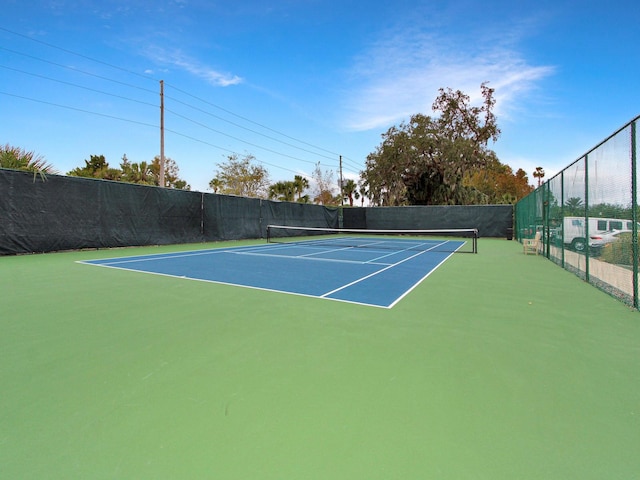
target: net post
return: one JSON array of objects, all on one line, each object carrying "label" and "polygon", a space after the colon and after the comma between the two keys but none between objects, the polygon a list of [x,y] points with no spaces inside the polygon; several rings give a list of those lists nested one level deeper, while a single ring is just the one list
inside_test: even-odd
[{"label": "net post", "polygon": [[633,296],[633,304],[636,309],[640,309],[639,288],[638,281],[639,265],[638,224],[638,213],[637,209],[638,205],[637,194],[638,194],[637,175],[637,143],[636,121],[632,121],[630,131],[631,165],[632,215],[632,246],[633,268],[633,278],[632,282]]}]

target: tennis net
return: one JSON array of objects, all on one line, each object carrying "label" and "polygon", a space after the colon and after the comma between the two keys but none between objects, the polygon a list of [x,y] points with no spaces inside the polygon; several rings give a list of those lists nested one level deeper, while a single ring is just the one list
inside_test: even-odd
[{"label": "tennis net", "polygon": [[478,230],[473,228],[465,229],[409,230],[336,229],[332,228],[320,228],[293,226],[269,225],[267,229],[267,243],[292,243],[311,247],[316,246],[323,248],[335,246],[339,248],[343,247],[364,248],[450,252],[477,253]]}]

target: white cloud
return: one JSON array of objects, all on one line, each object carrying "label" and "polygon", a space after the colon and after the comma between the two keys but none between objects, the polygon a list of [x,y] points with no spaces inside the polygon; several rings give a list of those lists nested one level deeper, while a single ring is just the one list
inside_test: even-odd
[{"label": "white cloud", "polygon": [[449,88],[462,91],[471,97],[472,102],[480,99],[480,83],[487,82],[495,91],[496,104],[494,113],[505,116],[525,98],[525,94],[535,87],[537,82],[554,73],[554,67],[530,65],[513,47],[499,44],[484,43],[478,38],[475,43],[467,39],[466,44],[456,45],[456,39],[418,32],[403,32],[399,34],[393,34],[373,46],[356,60],[350,72],[351,91],[348,95],[346,125],[353,130],[366,130],[385,127],[403,120],[416,113],[432,114],[431,106],[439,88]]},{"label": "white cloud", "polygon": [[147,57],[151,58],[154,62],[179,68],[207,81],[213,85],[225,87],[242,83],[243,79],[239,76],[221,72],[204,64],[197,60],[190,57],[179,50],[174,50],[170,51],[156,47],[148,47],[145,53]]}]

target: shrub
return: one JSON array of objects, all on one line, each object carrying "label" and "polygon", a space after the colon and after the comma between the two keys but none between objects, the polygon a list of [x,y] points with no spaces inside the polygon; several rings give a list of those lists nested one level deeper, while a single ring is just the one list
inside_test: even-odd
[{"label": "shrub", "polygon": [[613,242],[605,245],[602,252],[601,259],[609,263],[621,265],[633,265],[633,259],[632,234],[626,232],[619,235],[619,237]]}]

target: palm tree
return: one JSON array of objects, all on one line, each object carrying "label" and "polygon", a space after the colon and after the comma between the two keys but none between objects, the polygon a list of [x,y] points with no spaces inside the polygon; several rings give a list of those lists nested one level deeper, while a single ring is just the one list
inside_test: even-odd
[{"label": "palm tree", "polygon": [[272,184],[269,188],[269,199],[277,199],[281,201],[289,201],[289,202],[294,200],[295,188],[294,182],[290,181],[282,181]]},{"label": "palm tree", "polygon": [[356,200],[360,197],[357,189],[357,185],[355,181],[350,179],[343,183],[343,192],[344,198],[348,198],[350,206],[353,206],[354,196]]},{"label": "palm tree", "polygon": [[44,180],[47,174],[55,174],[57,172],[52,165],[45,161],[44,157],[33,152],[29,152],[21,148],[7,145],[0,147],[0,168],[14,169],[19,170],[32,172],[41,176]]},{"label": "palm tree", "polygon": [[297,195],[297,200],[302,202],[303,198],[302,195],[305,189],[309,188],[310,185],[308,179],[305,178],[299,175],[295,175],[293,183],[294,183],[295,192]]},{"label": "palm tree", "polygon": [[219,189],[223,186],[223,182],[217,177],[214,177],[209,183],[209,187],[214,191],[212,192],[217,193]]},{"label": "palm tree", "polygon": [[359,188],[359,193],[361,197],[361,204],[364,208],[364,204],[365,198],[368,194],[368,192],[366,186],[362,185]]},{"label": "palm tree", "polygon": [[545,174],[544,169],[541,167],[536,167],[535,171],[532,175],[536,178],[538,178],[538,187],[542,186],[541,185],[542,178],[544,178]]},{"label": "palm tree", "polygon": [[584,213],[584,207],[582,199],[578,197],[571,197],[565,201],[565,208],[568,209],[570,215],[575,215],[579,214]]},{"label": "palm tree", "polygon": [[128,182],[139,184],[155,185],[155,176],[152,171],[151,164],[149,164],[145,161],[139,163],[132,163],[130,167]]}]

